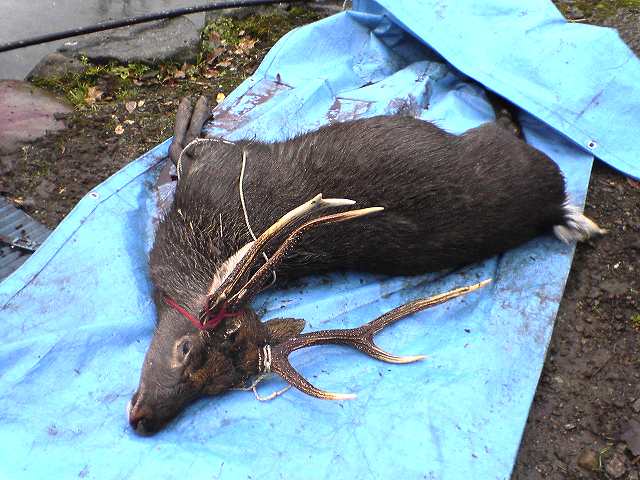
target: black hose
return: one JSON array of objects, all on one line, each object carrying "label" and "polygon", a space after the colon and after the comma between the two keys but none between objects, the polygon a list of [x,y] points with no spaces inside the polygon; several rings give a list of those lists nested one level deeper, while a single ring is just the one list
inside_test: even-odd
[{"label": "black hose", "polygon": [[280,0],[239,0],[235,1],[228,1],[198,6],[188,7],[172,10],[167,10],[156,13],[127,18],[122,20],[104,22],[91,26],[43,35],[0,45],[0,53],[29,46],[96,32],[111,29],[180,16],[187,14],[230,8],[238,8],[248,6],[268,5],[279,3],[291,3],[300,2],[306,0],[288,0],[284,1]]}]

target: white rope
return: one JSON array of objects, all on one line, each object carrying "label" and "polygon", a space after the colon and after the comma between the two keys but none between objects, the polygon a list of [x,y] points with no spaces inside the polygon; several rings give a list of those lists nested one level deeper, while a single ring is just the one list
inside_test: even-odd
[{"label": "white rope", "polygon": [[[240,198],[244,216],[246,225],[254,241],[258,240],[252,229],[249,221],[248,214],[244,198],[243,189],[243,184],[245,168],[246,167],[247,151],[243,148],[242,155],[242,162],[239,182],[239,186]],[[268,288],[275,284],[277,278],[276,276],[276,272],[272,270],[272,281],[270,285],[264,288]],[[268,262],[269,258],[264,251],[262,254],[266,262]]]},{"label": "white rope", "polygon": [[253,391],[255,398],[259,401],[269,401],[281,395],[290,389],[292,385],[289,385],[266,396],[267,397],[262,397],[257,390],[257,385],[270,375],[271,371],[271,364],[272,360],[271,353],[271,346],[267,344],[260,350],[258,350],[258,368],[261,373],[257,376],[249,386],[236,388],[231,390],[248,391]]},{"label": "white rope", "polygon": [[268,374],[271,373],[271,360],[272,362],[271,353],[271,346],[267,343],[263,348],[264,355],[263,365],[263,369],[262,369],[264,374]]},{"label": "white rope", "polygon": [[182,164],[182,158],[185,152],[193,145],[204,143],[212,142],[217,143],[222,143],[230,145],[235,145],[235,143],[223,139],[217,138],[202,138],[198,137],[200,138],[196,138],[187,144],[180,152],[176,167],[178,179],[179,180],[181,176]]},{"label": "white rope", "polygon": [[[255,242],[257,238],[253,231],[248,217],[248,213],[244,197],[243,187],[243,183],[247,157],[247,152],[244,148],[242,151],[242,161],[239,182],[239,195],[246,225],[249,232]],[[180,181],[182,170],[182,159],[185,152],[193,145],[210,142],[219,143],[236,146],[236,143],[219,138],[196,138],[187,144],[180,152],[176,167],[178,179]],[[276,272],[272,270],[272,281],[265,289],[274,285],[277,279]],[[266,262],[269,262],[269,257],[263,251],[262,254]],[[222,236],[222,219],[220,215],[221,234]]]}]

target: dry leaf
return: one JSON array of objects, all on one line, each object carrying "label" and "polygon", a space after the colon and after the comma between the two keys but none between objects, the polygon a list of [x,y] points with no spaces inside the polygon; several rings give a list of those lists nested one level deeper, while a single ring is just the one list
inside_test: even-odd
[{"label": "dry leaf", "polygon": [[219,62],[216,66],[225,67],[229,67],[231,64],[232,63],[228,60],[224,60],[226,61]]},{"label": "dry leaf", "polygon": [[238,34],[239,36],[243,36],[245,34],[245,30],[240,30]]},{"label": "dry leaf", "polygon": [[209,32],[209,36],[208,40],[215,45],[219,45],[221,42],[221,37],[219,33],[213,30]]},{"label": "dry leaf", "polygon": [[137,102],[135,101],[129,101],[125,103],[125,107],[128,112],[131,113],[137,108]]},{"label": "dry leaf", "polygon": [[137,102],[137,106],[140,107],[144,106],[145,102],[145,100],[140,100]]},{"label": "dry leaf", "polygon": [[253,49],[257,41],[256,39],[252,39],[249,37],[245,38],[244,38],[239,42],[238,46],[241,52],[241,53],[245,53],[250,50]]},{"label": "dry leaf", "polygon": [[225,49],[221,48],[215,48],[214,50],[210,51],[207,55],[207,57],[206,62],[210,64],[220,56],[221,54],[225,52]]},{"label": "dry leaf", "polygon": [[135,121],[127,119],[128,120],[124,120],[124,123],[128,125],[131,125],[135,123]]},{"label": "dry leaf", "polygon": [[219,105],[223,100],[224,102],[225,97],[226,97],[224,93],[221,92],[217,94],[216,99],[216,101]]},{"label": "dry leaf", "polygon": [[187,70],[190,68],[190,65],[185,62],[180,69],[179,69],[174,73],[173,77],[177,79],[185,78]]},{"label": "dry leaf", "polygon": [[632,187],[638,189],[640,189],[640,182],[632,179],[630,178],[626,178],[627,183]]},{"label": "dry leaf", "polygon": [[114,131],[116,135],[120,135],[124,133],[124,127],[120,124],[116,126]]},{"label": "dry leaf", "polygon": [[99,89],[96,87],[89,87],[87,91],[87,93],[84,99],[84,102],[88,105],[94,105],[102,96],[104,92]]},{"label": "dry leaf", "polygon": [[204,77],[209,79],[215,77],[219,75],[219,71],[215,69],[208,69],[204,74],[203,73]]}]

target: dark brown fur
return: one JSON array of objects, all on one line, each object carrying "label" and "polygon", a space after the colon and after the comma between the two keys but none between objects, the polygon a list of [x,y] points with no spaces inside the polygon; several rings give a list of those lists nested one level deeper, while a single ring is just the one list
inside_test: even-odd
[{"label": "dark brown fur", "polygon": [[210,142],[193,146],[194,161],[179,181],[174,204],[158,228],[149,263],[159,320],[142,372],[140,388],[132,400],[130,422],[139,433],[153,433],[193,399],[205,394],[216,394],[241,385],[257,372],[257,349],[268,342],[275,343],[300,331],[304,324],[294,320],[262,323],[248,306],[241,317],[227,319],[212,332],[199,332],[181,315],[161,301],[166,294],[197,316],[203,305],[213,275],[222,263],[251,239],[243,217],[238,186],[243,148],[247,153],[244,193],[251,226],[258,235],[286,212],[321,192],[327,197],[356,199],[357,207],[384,206],[380,214],[311,231],[278,270],[278,280],[335,270],[354,270],[391,274],[415,274],[467,264],[508,250],[557,225],[565,224],[563,206],[566,201],[563,177],[554,161],[495,124],[487,124],[459,136],[451,135],[431,124],[405,116],[372,118],[331,125],[281,143],[240,142],[236,145]]}]

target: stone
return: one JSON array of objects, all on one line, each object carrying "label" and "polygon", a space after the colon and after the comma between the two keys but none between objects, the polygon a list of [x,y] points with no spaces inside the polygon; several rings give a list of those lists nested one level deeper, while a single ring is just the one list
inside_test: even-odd
[{"label": "stone", "polygon": [[606,462],[605,469],[607,474],[614,478],[619,478],[623,476],[626,472],[625,458],[620,453],[616,453]]},{"label": "stone", "polygon": [[0,176],[6,175],[14,169],[18,161],[19,155],[15,152],[7,155],[0,155]]},{"label": "stone", "polygon": [[629,289],[629,285],[623,282],[621,282],[615,279],[604,280],[600,285],[600,289],[608,293],[613,296],[624,295]]},{"label": "stone", "polygon": [[26,78],[28,80],[33,80],[34,78],[57,77],[61,77],[71,73],[79,73],[83,71],[85,67],[83,63],[78,59],[58,52],[54,52],[42,58],[38,64],[30,71]]},{"label": "stone", "polygon": [[61,120],[56,119],[56,115],[72,113],[72,109],[70,105],[57,99],[52,95],[38,88],[27,82],[14,80],[0,80],[0,155],[6,155],[19,150],[25,144],[33,141],[44,136],[47,132],[59,130],[65,128],[65,123]]},{"label": "stone", "polygon": [[640,413],[640,398],[637,398],[632,404],[632,409],[633,409],[635,413]]},{"label": "stone", "polygon": [[626,427],[620,437],[627,445],[629,449],[630,449],[634,456],[640,455],[640,422],[632,417],[628,422]]},{"label": "stone", "polygon": [[580,454],[577,460],[577,465],[581,468],[591,471],[596,471],[599,469],[599,465],[598,454],[594,450],[590,449],[584,449]]},{"label": "stone", "polygon": [[78,58],[84,55],[93,63],[107,63],[113,61],[124,64],[131,63],[151,63],[172,61],[180,63],[187,62],[194,62],[199,51],[200,41],[200,28],[189,19],[184,16],[170,19],[130,26],[88,35],[73,45],[65,45],[59,50],[64,56]]},{"label": "stone", "polygon": [[44,200],[50,197],[52,193],[54,193],[55,188],[55,184],[48,180],[43,179],[37,187],[36,186],[35,193]]}]

